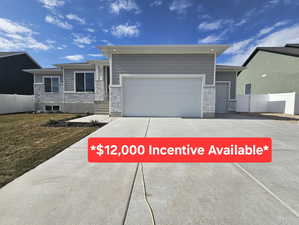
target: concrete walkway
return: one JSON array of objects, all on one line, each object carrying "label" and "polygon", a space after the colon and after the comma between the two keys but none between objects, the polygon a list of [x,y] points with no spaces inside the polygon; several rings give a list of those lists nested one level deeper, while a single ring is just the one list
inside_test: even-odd
[{"label": "concrete walkway", "polygon": [[97,121],[101,123],[108,123],[113,119],[108,116],[110,115],[89,115],[91,116],[87,116],[75,119],[70,120],[67,122],[83,123],[89,123],[93,121]]},{"label": "concrete walkway", "polygon": [[146,135],[150,137],[169,137],[232,136],[242,136],[250,137],[263,136],[272,137],[274,146],[273,163],[269,164],[158,164],[152,163],[134,164],[87,164],[86,138],[2,188],[0,192],[0,223],[5,225],[18,224],[43,224],[47,225],[60,224],[70,225],[77,224],[83,225],[96,224],[130,225],[169,224],[174,225],[195,224],[253,225],[299,224],[299,152],[297,147],[299,135],[299,122],[251,119],[198,119],[158,118],[154,119],[142,118],[122,118],[112,122],[90,135],[90,137],[142,137]]}]

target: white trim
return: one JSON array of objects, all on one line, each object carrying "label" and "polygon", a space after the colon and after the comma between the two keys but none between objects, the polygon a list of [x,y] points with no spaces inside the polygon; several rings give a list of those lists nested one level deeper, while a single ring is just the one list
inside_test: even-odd
[{"label": "white trim", "polygon": [[107,46],[97,46],[105,56],[109,56],[112,54],[214,54],[219,55],[223,53],[229,46],[227,45],[135,45],[109,46],[105,45]]},{"label": "white trim", "polygon": [[89,94],[93,93],[94,94],[96,93],[95,88],[96,88],[95,81],[95,80],[94,81],[94,91],[92,92],[88,91],[90,92],[82,91],[84,92],[77,92],[76,89],[76,73],[83,73],[84,75],[84,86],[86,90],[86,86],[85,73],[93,73],[94,75],[94,79],[95,79],[95,75],[95,71],[73,71],[74,85],[74,92],[72,93],[87,94],[85,93]]},{"label": "white trim", "polygon": [[64,72],[64,68],[62,68],[62,72],[63,86],[62,84],[63,88],[63,94],[62,92],[63,98],[63,102],[62,111],[64,111],[65,96],[65,81],[64,77],[65,79]]},{"label": "white trim", "polygon": [[215,87],[216,83],[216,53],[214,53],[214,77],[213,84]]},{"label": "white trim", "polygon": [[[43,89],[44,93],[48,93],[55,94],[60,93],[60,76],[54,75],[50,75],[46,76],[43,76],[43,84],[42,82],[43,86],[44,90]],[[44,87],[45,82],[45,78],[58,78],[58,92],[53,92],[52,89],[52,79],[51,82],[51,92],[46,92],[45,89],[45,85]]]},{"label": "white trim", "polygon": [[203,103],[204,87],[205,79],[206,75],[204,74],[169,74],[171,75],[163,74],[137,74],[120,74],[120,85],[116,86],[119,87],[121,87],[121,115],[123,118],[124,108],[124,97],[123,99],[124,93],[124,89],[122,85],[123,84],[123,80],[124,78],[129,79],[133,78],[134,79],[180,79],[192,79],[196,78],[197,79],[201,79],[201,86],[202,84],[201,91],[201,106],[200,104],[201,109],[201,113],[200,117],[203,118],[203,107],[204,101]]}]

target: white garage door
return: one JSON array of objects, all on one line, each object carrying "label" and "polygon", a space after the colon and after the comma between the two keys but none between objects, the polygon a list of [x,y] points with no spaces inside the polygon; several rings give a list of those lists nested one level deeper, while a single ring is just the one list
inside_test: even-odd
[{"label": "white garage door", "polygon": [[167,75],[158,77],[157,75],[144,76],[140,75],[141,76],[130,76],[122,78],[123,90],[123,116],[140,116],[163,117],[201,117],[202,103],[202,76],[190,75],[175,76]]}]

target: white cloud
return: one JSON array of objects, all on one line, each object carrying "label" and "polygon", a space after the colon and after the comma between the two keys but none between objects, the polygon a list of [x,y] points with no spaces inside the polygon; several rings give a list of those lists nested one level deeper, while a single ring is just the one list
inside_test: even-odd
[{"label": "white cloud", "polygon": [[222,21],[220,20],[216,21],[210,23],[204,22],[200,24],[199,23],[198,29],[203,30],[216,30],[220,28],[222,24]]},{"label": "white cloud", "polygon": [[63,21],[57,17],[51,16],[52,15],[47,15],[45,18],[45,20],[46,22],[57,26],[64,29],[70,30],[74,27],[72,25],[64,21]]},{"label": "white cloud", "polygon": [[39,0],[39,2],[40,2],[44,5],[42,6],[48,9],[53,9],[57,7],[63,6],[65,3],[65,1],[61,0]]},{"label": "white cloud", "polygon": [[200,24],[199,23],[198,29],[203,30],[211,31],[213,30],[217,30],[221,28],[222,27],[224,27],[224,25],[231,24],[233,23],[233,20],[215,20],[217,21],[209,22],[204,22]]},{"label": "white cloud", "polygon": [[155,0],[149,4],[151,5],[149,6],[154,7],[158,7],[162,5],[163,4],[162,0]]},{"label": "white cloud", "polygon": [[18,33],[32,33],[32,30],[24,26],[14,22],[8,19],[2,18],[0,18],[0,31],[13,34]]},{"label": "white cloud", "polygon": [[130,25],[127,23],[125,24],[121,24],[117,26],[113,26],[111,30],[111,34],[119,38],[124,37],[135,37],[139,36],[140,31],[139,30],[139,25]]},{"label": "white cloud", "polygon": [[45,44],[36,40],[33,36],[33,35],[37,33],[33,31],[29,28],[25,26],[20,24],[4,18],[0,18],[0,49],[3,51],[7,51],[28,49],[47,50],[51,48],[50,44]]},{"label": "white cloud", "polygon": [[277,4],[281,1],[279,0],[271,0],[267,3],[272,4]]},{"label": "white cloud", "polygon": [[117,14],[119,14],[122,10],[125,11],[134,11],[135,13],[139,13],[141,12],[138,6],[135,1],[136,0],[116,0],[110,4],[111,12]]},{"label": "white cloud", "polygon": [[205,44],[210,43],[214,43],[219,41],[222,40],[222,35],[217,35],[219,36],[215,35],[210,35],[202,39],[198,39],[200,40],[197,42]]},{"label": "white cloud", "polygon": [[[255,48],[259,46],[262,47],[278,47],[283,46],[287,43],[298,43],[299,41],[299,24],[295,24],[295,25],[287,28],[283,28],[277,31],[271,33],[260,39],[261,38],[257,35],[247,40],[251,40],[246,43],[246,40],[242,41],[243,43],[239,50],[235,47],[235,51],[230,50],[232,54],[232,56],[229,60],[224,63],[226,64],[239,65],[243,63],[249,56]],[[234,43],[236,44],[240,43],[239,41],[238,43]]]},{"label": "white cloud", "polygon": [[101,54],[88,54],[89,56],[94,57],[103,57],[103,55]]},{"label": "white cloud", "polygon": [[228,50],[226,50],[224,54],[236,54],[250,43],[254,40],[252,38],[250,39],[245,40],[238,42],[234,43]]},{"label": "white cloud", "polygon": [[245,24],[245,22],[246,24],[248,20],[247,19],[243,19],[234,25],[239,26],[241,26]]},{"label": "white cloud", "polygon": [[95,29],[91,28],[89,28],[85,29],[89,32],[94,33],[95,31]]},{"label": "white cloud", "polygon": [[107,45],[114,45],[108,40],[104,40],[106,39],[100,41]]},{"label": "white cloud", "polygon": [[79,54],[75,54],[77,55],[70,55],[63,57],[66,59],[72,61],[79,61],[84,59],[84,56]]},{"label": "white cloud", "polygon": [[62,45],[56,48],[59,50],[62,50],[66,48],[68,46],[64,45]]},{"label": "white cloud", "polygon": [[282,22],[278,22],[272,26],[261,29],[259,33],[258,32],[258,36],[262,36],[269,33],[275,29],[281,26],[283,26],[287,24],[289,22],[287,21],[280,21]]},{"label": "white cloud", "polygon": [[169,7],[169,10],[175,12],[179,14],[183,14],[186,13],[187,9],[192,6],[192,2],[191,4],[190,0],[173,0]]},{"label": "white cloud", "polygon": [[86,23],[85,19],[79,17],[78,15],[74,14],[70,14],[66,15],[66,17],[67,19],[76,21],[80,23],[81,24],[86,24]]},{"label": "white cloud", "polygon": [[83,48],[87,45],[89,45],[95,42],[95,39],[87,35],[75,34],[73,34],[74,38],[73,40],[74,44],[81,48]]}]

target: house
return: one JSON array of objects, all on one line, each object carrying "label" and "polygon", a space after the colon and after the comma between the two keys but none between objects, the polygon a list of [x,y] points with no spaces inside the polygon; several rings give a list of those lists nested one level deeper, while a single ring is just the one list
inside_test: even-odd
[{"label": "house", "polygon": [[260,47],[256,48],[243,65],[247,67],[247,69],[243,71],[238,75],[237,82],[237,95],[255,95],[260,94],[283,93],[287,93],[294,92],[299,94],[299,44],[288,44],[283,47]]},{"label": "house", "polygon": [[141,45],[139,46],[100,46],[99,48],[108,60],[96,60],[83,63],[55,64],[56,68],[46,69],[25,70],[34,74],[34,89],[37,111],[61,111],[73,113],[85,112],[96,113],[108,113],[112,116],[141,116],[164,117],[214,117],[215,113],[223,113],[235,110],[236,84],[237,73],[243,70],[243,67],[216,65],[216,57],[229,47],[225,45],[163,45],[149,46]]},{"label": "house", "polygon": [[24,52],[0,52],[0,94],[12,94],[29,95],[33,95],[33,76],[23,71],[23,69],[27,69],[32,68],[36,69],[41,68],[39,65],[31,56]]}]

